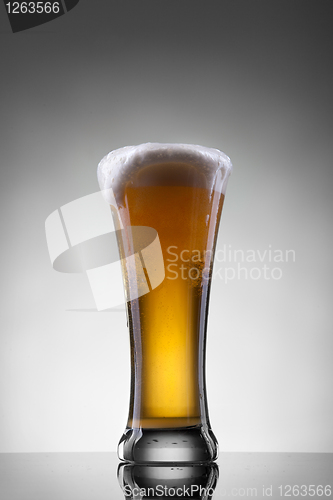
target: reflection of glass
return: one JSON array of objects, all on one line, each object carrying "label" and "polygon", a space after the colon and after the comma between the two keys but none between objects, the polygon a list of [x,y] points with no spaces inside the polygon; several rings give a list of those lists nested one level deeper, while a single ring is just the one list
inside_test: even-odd
[{"label": "reflection of glass", "polygon": [[[189,145],[146,144],[114,151],[101,161],[98,172],[100,188],[113,190],[115,201],[113,212],[117,228],[124,227],[123,231],[117,232],[123,270],[131,344],[131,387],[130,408],[127,427],[120,441],[118,451],[120,459],[136,463],[179,462],[204,463],[217,458],[217,442],[209,423],[205,383],[205,351],[208,304],[214,251],[227,181],[232,168],[229,158],[218,150]],[[151,251],[133,256],[133,226],[149,226],[157,231],[163,254],[165,278],[154,287],[154,276],[159,264],[157,252]]]},{"label": "reflection of glass", "polygon": [[199,500],[208,500],[212,498],[218,479],[218,466],[215,463],[203,465],[186,465],[181,467],[142,465],[135,465],[121,464],[118,468],[118,481],[126,499],[137,500],[142,498],[147,500],[155,498],[168,499],[173,498],[178,499],[189,498]]}]

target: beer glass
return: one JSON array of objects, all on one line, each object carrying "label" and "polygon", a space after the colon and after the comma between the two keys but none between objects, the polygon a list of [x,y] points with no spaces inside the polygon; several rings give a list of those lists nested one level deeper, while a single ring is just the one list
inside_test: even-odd
[{"label": "beer glass", "polygon": [[[129,413],[127,426],[118,446],[118,455],[121,460],[140,464],[165,463],[207,463],[217,458],[218,444],[209,422],[205,376],[205,358],[208,309],[214,252],[227,182],[232,166],[229,158],[218,150],[195,145],[147,143],[142,145],[125,147],[111,152],[98,165],[98,178],[101,189],[113,192],[114,200],[111,207],[116,227],[124,281],[131,351],[131,383]],[[151,228],[157,232],[158,243],[144,254],[135,250],[144,247],[144,233],[140,229]],[[163,257],[163,280],[161,276],[159,251]],[[159,279],[154,281],[155,273],[159,274]]]}]

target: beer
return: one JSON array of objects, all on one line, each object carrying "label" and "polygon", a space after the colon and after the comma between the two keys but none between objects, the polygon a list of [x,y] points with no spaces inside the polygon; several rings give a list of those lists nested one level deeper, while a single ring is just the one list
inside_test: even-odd
[{"label": "beer", "polygon": [[[226,175],[221,175],[214,162],[205,160],[204,155],[193,155],[192,149],[179,153],[179,146],[175,145],[168,154],[156,147],[154,153],[135,161],[120,173],[114,191],[117,207],[113,209],[117,226],[125,228],[117,233],[123,268],[131,346],[131,388],[129,416],[127,430],[147,431],[148,443],[154,444],[153,436],[170,435],[167,431],[201,429],[209,436],[211,448],[216,448],[215,438],[210,429],[206,400],[204,367],[207,317],[213,258],[220,218],[224,199],[223,186]],[[138,297],[137,290],[141,283],[150,282],[147,269],[130,263],[125,259],[133,253],[132,226],[147,226],[156,229],[160,241],[165,269],[165,278],[157,287]],[[210,459],[216,458],[216,450],[211,453]],[[155,258],[152,254],[149,269]],[[182,440],[185,448],[187,440]],[[166,448],[168,440],[164,439]]]}]

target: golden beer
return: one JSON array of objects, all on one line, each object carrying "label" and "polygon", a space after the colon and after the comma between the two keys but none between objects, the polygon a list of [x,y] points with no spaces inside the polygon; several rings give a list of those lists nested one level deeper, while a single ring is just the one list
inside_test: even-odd
[{"label": "golden beer", "polygon": [[[112,186],[117,206],[112,208],[118,228],[123,227],[117,234],[122,263],[126,296],[131,348],[131,387],[129,417],[126,430],[119,446],[119,458],[133,462],[206,462],[217,458],[217,443],[209,423],[205,385],[205,350],[208,307],[213,258],[224,197],[226,179],[232,165],[222,153],[202,148],[193,151],[193,146],[166,145],[145,145],[144,154],[134,156],[125,168],[112,171],[109,175],[118,175],[118,182]],[[155,288],[151,287],[149,272],[154,266],[155,255],[150,255],[149,266],[145,266],[144,259],[140,258],[140,265],[128,259],[133,253],[133,233],[131,227],[153,227],[157,232],[162,250],[165,272],[164,280]],[[138,297],[138,288],[147,282],[150,291]]]}]

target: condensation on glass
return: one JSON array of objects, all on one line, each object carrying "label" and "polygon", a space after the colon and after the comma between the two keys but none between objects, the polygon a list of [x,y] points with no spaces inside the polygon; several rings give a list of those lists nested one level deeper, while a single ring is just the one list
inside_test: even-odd
[{"label": "condensation on glass", "polygon": [[[98,178],[101,190],[113,190],[114,200],[111,207],[115,222],[122,265],[131,347],[131,384],[128,422],[118,448],[119,458],[128,462],[143,463],[205,463],[217,459],[218,446],[209,421],[205,379],[205,350],[209,297],[214,253],[227,181],[232,169],[230,159],[221,151],[194,145],[150,143],[114,150],[99,163]],[[158,240],[150,250],[144,251],[146,234],[152,228],[157,232]]]}]

